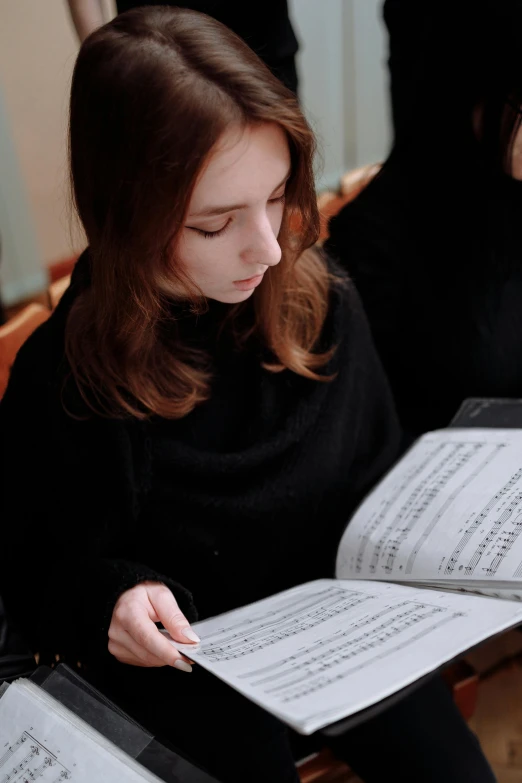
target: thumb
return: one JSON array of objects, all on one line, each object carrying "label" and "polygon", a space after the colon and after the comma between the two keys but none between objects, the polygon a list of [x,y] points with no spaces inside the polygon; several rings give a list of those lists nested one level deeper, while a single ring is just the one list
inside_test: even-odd
[{"label": "thumb", "polygon": [[181,643],[198,643],[200,640],[196,633],[191,629],[189,623],[181,611],[173,594],[166,585],[160,584],[155,584],[147,588],[149,599],[155,611],[159,621],[169,633],[174,640]]}]

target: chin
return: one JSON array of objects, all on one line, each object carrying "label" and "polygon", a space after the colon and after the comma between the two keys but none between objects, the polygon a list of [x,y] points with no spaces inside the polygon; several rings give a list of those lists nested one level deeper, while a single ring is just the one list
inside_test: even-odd
[{"label": "chin", "polygon": [[246,300],[251,297],[255,289],[253,289],[246,291],[242,291],[236,290],[229,293],[220,293],[215,295],[211,295],[207,298],[210,298],[225,304],[234,304],[239,303]]}]

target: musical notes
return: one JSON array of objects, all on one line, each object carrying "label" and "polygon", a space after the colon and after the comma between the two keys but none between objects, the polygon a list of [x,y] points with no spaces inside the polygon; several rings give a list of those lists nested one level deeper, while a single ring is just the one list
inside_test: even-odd
[{"label": "musical notes", "polygon": [[[448,660],[496,630],[522,620],[522,606],[517,603],[409,587],[386,582],[342,580],[317,580],[195,625],[202,642],[196,647],[173,643],[202,666],[269,711],[303,733],[307,733],[376,702]],[[294,613],[295,624],[290,623]]]},{"label": "musical notes", "polygon": [[160,783],[159,778],[147,770],[46,691],[29,679],[22,678],[12,683],[0,692],[0,783],[63,783],[68,780],[77,783],[142,783],[146,781]]},{"label": "musical notes", "polygon": [[271,612],[254,620],[243,622],[239,630],[234,628],[230,629],[225,633],[217,632],[218,642],[214,642],[212,636],[200,647],[200,652],[214,662],[235,659],[266,648],[284,639],[288,639],[299,634],[305,630],[317,627],[328,620],[344,613],[349,609],[357,606],[371,597],[357,593],[348,593],[341,589],[330,588],[313,597],[284,606],[282,611],[275,615]]},{"label": "musical notes", "polygon": [[[429,513],[448,486],[484,448],[489,453],[469,478],[468,482],[490,462],[499,447],[494,447],[492,453],[486,448],[485,444],[464,442],[433,444],[418,462],[399,479],[379,512],[367,523],[358,549],[355,569],[358,574],[362,572],[366,550],[370,548],[370,553],[366,555],[368,575],[375,575],[380,567],[387,576],[393,574],[397,559],[403,543],[408,541],[420,525],[422,529],[417,536],[417,544],[411,551],[404,570],[406,574],[410,574],[418,551],[437,522],[438,515]],[[464,486],[460,483],[454,492],[461,492]]]},{"label": "musical notes", "polygon": [[336,574],[341,578],[362,578],[407,581],[442,582],[446,580],[464,583],[520,580],[522,574],[522,433],[517,430],[440,430],[423,436],[405,457],[363,503],[348,525],[338,550]]},{"label": "musical notes", "polygon": [[[516,520],[514,530],[509,532],[506,539],[499,534],[512,519],[517,510],[522,511],[522,493],[520,486],[522,475],[522,469],[518,469],[510,478],[488,501],[480,512],[466,524],[466,528],[452,553],[444,572],[449,575],[453,573],[462,553],[482,525],[490,525],[486,534],[480,541],[463,566],[466,575],[473,574],[477,566],[487,551],[489,547],[501,547],[500,552],[496,552],[493,562],[486,567],[487,573],[495,574],[503,558],[511,546],[506,546],[507,541],[514,542],[522,529]],[[496,519],[495,513],[499,514]],[[507,505],[503,504],[504,499]]]},{"label": "musical notes", "polygon": [[[198,656],[213,664],[221,664],[247,656],[255,656],[278,642],[291,643],[291,637],[308,636],[310,631],[319,632],[313,642],[300,646],[289,655],[259,666],[254,666],[238,676],[241,681],[247,680],[251,686],[275,697],[278,702],[288,703],[320,690],[331,683],[336,682],[367,666],[387,649],[387,653],[401,649],[406,639],[419,638],[455,618],[449,609],[430,603],[428,595],[424,601],[404,599],[400,601],[381,603],[375,611],[363,611],[367,602],[375,604],[375,595],[368,591],[361,592],[353,586],[329,584],[323,588],[266,612],[257,613],[252,617],[242,617],[240,623],[225,627],[214,627],[205,637],[198,649]],[[288,632],[288,622],[293,608],[296,614],[293,633]],[[328,623],[329,632],[323,633],[320,626]],[[284,633],[277,632],[280,627],[287,629]],[[249,643],[253,634],[257,643]]]},{"label": "musical notes", "polygon": [[[338,668],[347,661],[356,659],[364,653],[371,652],[373,656],[345,670],[343,677],[369,664],[375,657],[374,652],[378,652],[381,647],[400,636],[402,632],[441,612],[437,607],[426,607],[403,602],[399,607],[388,607],[380,613],[363,619],[361,624],[355,624],[349,630],[334,634],[324,639],[313,650],[308,649],[288,661],[282,662],[263,678],[254,680],[253,686],[265,686],[265,692],[277,694],[280,699],[287,702],[304,696],[339,678]],[[388,615],[384,621],[378,622],[383,614]],[[452,616],[448,614],[445,619],[446,621]],[[256,676],[258,672],[252,672],[252,676]]]},{"label": "musical notes", "polygon": [[[424,472],[432,460],[437,458],[444,447],[436,445],[418,464],[414,464],[411,468],[407,466],[403,477],[401,476],[392,489],[387,495],[377,512],[372,515],[365,527],[357,553],[355,570],[359,574],[363,567],[366,549],[369,543],[373,542],[373,555],[370,559],[369,569],[370,573],[374,573],[386,540],[387,534],[394,530],[394,521],[396,526],[401,522],[403,517],[407,512],[408,507],[414,503],[415,495],[411,493],[407,502],[403,508],[396,512],[395,520],[383,528],[392,508],[396,505],[398,500],[405,494]],[[377,532],[379,537],[374,544],[373,539]]]},{"label": "musical notes", "polygon": [[5,764],[18,749],[27,739],[28,735],[24,732],[13,744],[7,747],[7,749],[1,757],[0,755],[0,768]]},{"label": "musical notes", "polygon": [[[37,780],[52,783],[63,780],[72,780],[70,771],[58,761],[56,755],[51,752],[32,735],[25,731],[8,747],[0,758],[0,783],[30,783]],[[58,768],[58,776],[56,776],[56,770],[52,768]],[[52,769],[52,774],[48,773]]]}]

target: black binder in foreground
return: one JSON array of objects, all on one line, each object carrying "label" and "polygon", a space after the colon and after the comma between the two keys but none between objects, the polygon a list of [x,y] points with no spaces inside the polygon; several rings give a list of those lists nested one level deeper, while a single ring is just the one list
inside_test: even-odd
[{"label": "black binder in foreground", "polygon": [[171,783],[219,783],[215,779],[168,748],[66,665],[60,664],[54,669],[39,667],[30,678],[22,678],[0,686],[0,780],[39,780],[51,782],[69,780],[75,783],[138,783],[144,781]]},{"label": "black binder in foreground", "polygon": [[464,401],[449,426],[454,428],[461,427],[494,428],[522,428],[522,399],[510,398],[469,398]]}]

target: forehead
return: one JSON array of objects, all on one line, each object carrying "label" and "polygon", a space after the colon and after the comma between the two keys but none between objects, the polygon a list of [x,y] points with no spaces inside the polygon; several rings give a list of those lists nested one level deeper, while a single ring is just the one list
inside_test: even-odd
[{"label": "forehead", "polygon": [[291,159],[285,132],[276,124],[264,124],[257,126],[244,128],[233,128],[227,131],[217,143],[208,160],[196,185],[190,204],[190,211],[197,211],[209,203],[222,203],[254,200],[269,195],[285,177],[289,170]]}]

